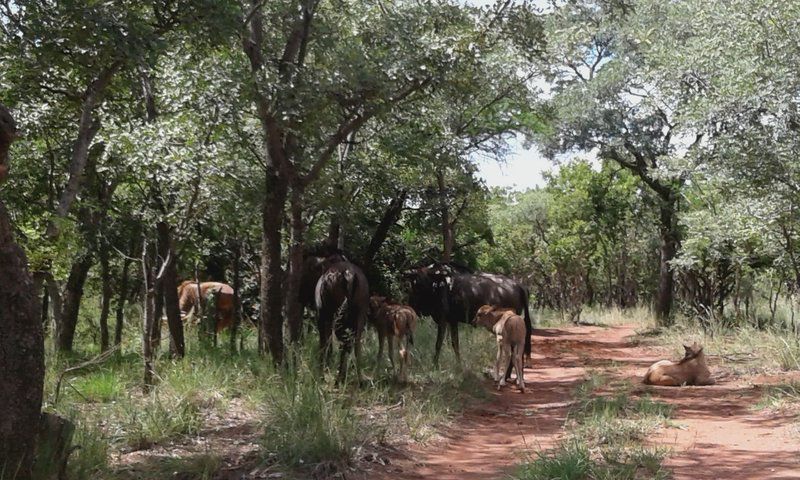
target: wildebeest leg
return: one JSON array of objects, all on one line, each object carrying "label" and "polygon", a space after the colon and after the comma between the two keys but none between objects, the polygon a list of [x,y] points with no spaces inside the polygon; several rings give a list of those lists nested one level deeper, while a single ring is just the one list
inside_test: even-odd
[{"label": "wildebeest leg", "polygon": [[495,366],[493,374],[493,380],[499,383],[501,378],[502,366],[502,337],[496,337],[497,348],[497,352]]},{"label": "wildebeest leg", "polygon": [[[507,343],[503,343],[500,350],[501,350],[499,366],[504,365],[507,360],[511,360],[511,348]],[[506,380],[505,376],[500,375],[500,380],[497,387],[499,391],[501,387],[506,385]],[[498,375],[500,372],[498,370]]]},{"label": "wildebeest leg", "polygon": [[323,307],[318,314],[317,324],[319,335],[319,351],[320,368],[323,369],[330,363],[332,352],[332,342],[333,330],[332,325],[333,313],[329,307]]},{"label": "wildebeest leg", "polygon": [[437,335],[435,349],[434,359],[434,364],[438,365],[438,361],[445,334],[446,324],[442,322],[443,323],[437,323]]},{"label": "wildebeest leg", "polygon": [[450,329],[451,343],[458,362],[461,363],[461,362],[458,333],[458,323],[450,323]]},{"label": "wildebeest leg", "polygon": [[336,383],[339,384],[343,383],[346,377],[348,359],[350,351],[352,347],[353,339],[353,335],[351,331],[347,330],[343,335],[337,335],[340,341],[340,357],[339,366]]},{"label": "wildebeest leg", "polygon": [[393,371],[395,370],[394,355],[394,345],[396,337],[393,335],[387,335],[388,352],[391,366]]},{"label": "wildebeest leg", "polygon": [[380,368],[382,364],[383,360],[383,356],[384,344],[385,337],[384,333],[380,327],[377,327],[376,329],[378,337],[379,347],[377,358],[378,367]]},{"label": "wildebeest leg", "polygon": [[[354,319],[356,327],[356,331],[354,337],[355,344],[354,349],[354,357],[358,384],[360,385],[362,380],[361,371],[361,348],[363,328],[365,327],[366,323],[366,318],[361,321],[355,316]],[[363,327],[359,329],[359,325]]]},{"label": "wildebeest leg", "polygon": [[517,345],[513,347],[512,354],[512,359],[515,366],[517,377],[517,384],[523,394],[525,392],[524,375],[523,371],[524,369],[524,363],[523,356],[524,346]]}]

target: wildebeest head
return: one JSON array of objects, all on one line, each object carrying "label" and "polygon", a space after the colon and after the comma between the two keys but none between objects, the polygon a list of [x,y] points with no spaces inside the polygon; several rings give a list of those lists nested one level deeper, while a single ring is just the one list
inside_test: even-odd
[{"label": "wildebeest head", "polygon": [[322,274],[333,264],[347,260],[344,254],[340,251],[330,248],[313,247],[308,249],[304,253],[304,259],[301,277],[300,294],[301,303],[305,306],[309,307],[313,307],[315,300],[315,290],[317,282]]},{"label": "wildebeest head", "polygon": [[448,264],[433,263],[427,266],[415,268],[404,273],[404,277],[410,282],[409,302],[410,306],[420,315],[431,315],[441,307],[443,300],[443,296],[446,295],[452,283],[453,275],[457,272]]}]

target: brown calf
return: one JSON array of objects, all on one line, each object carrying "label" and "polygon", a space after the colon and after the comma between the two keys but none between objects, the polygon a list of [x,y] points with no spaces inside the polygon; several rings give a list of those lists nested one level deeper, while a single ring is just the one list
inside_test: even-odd
[{"label": "brown calf", "polygon": [[498,390],[507,383],[503,369],[507,365],[510,359],[516,371],[517,379],[517,384],[521,392],[525,393],[523,355],[527,333],[524,320],[512,309],[502,308],[484,304],[477,312],[472,324],[483,326],[495,334],[498,348],[495,370],[494,380],[498,382]]},{"label": "brown calf", "polygon": [[[409,306],[391,303],[385,297],[374,296],[370,298],[370,318],[377,331],[379,342],[378,361],[380,362],[383,356],[383,349],[384,339],[387,339],[389,358],[393,369],[394,365],[394,341],[398,342],[400,361],[400,371],[398,377],[401,381],[406,381],[410,362],[409,351],[413,343],[413,334],[417,321],[417,316],[414,310]],[[405,345],[400,344],[404,341]]]},{"label": "brown calf", "polygon": [[[232,288],[227,284],[216,282],[202,282],[200,285],[200,297],[204,302],[211,291],[216,295],[215,300],[215,327],[216,333],[231,326],[234,320],[234,293]],[[197,309],[198,303],[198,289],[197,282],[193,280],[186,280],[180,284],[178,288],[179,306],[181,312],[181,316],[184,320]]]},{"label": "brown calf", "polygon": [[716,382],[712,377],[706,362],[702,347],[696,341],[690,346],[684,345],[685,351],[685,357],[678,362],[674,362],[667,360],[662,360],[650,366],[645,375],[643,381],[645,384],[665,386],[698,385],[712,385]]}]

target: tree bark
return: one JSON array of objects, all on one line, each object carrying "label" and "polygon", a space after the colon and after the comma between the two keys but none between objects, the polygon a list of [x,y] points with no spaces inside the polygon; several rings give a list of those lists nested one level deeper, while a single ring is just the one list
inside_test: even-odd
[{"label": "tree bark", "polygon": [[[69,211],[80,190],[84,170],[88,160],[90,146],[101,124],[94,114],[101,97],[122,64],[119,60],[101,70],[87,87],[82,97],[81,111],[79,120],[77,137],[73,146],[69,170],[69,178],[61,194],[54,217],[65,218]],[[57,225],[52,219],[47,228],[47,236],[54,239],[60,234]]]},{"label": "tree bark", "polygon": [[660,236],[661,244],[660,248],[659,281],[654,310],[656,318],[660,326],[668,326],[672,323],[671,313],[674,295],[674,275],[670,263],[674,258],[677,252],[679,235],[677,229],[677,201],[673,194],[666,199],[662,199],[662,204],[660,208]]},{"label": "tree bark", "polygon": [[407,195],[406,190],[401,190],[397,196],[389,203],[372,237],[363,257],[363,263],[366,271],[370,269],[378,252],[385,241],[392,226],[396,224],[400,217],[404,208]]},{"label": "tree bark", "polygon": [[124,310],[128,292],[129,276],[129,270],[131,262],[131,257],[135,254],[136,246],[135,239],[132,239],[130,249],[128,255],[123,261],[123,268],[120,276],[120,280],[116,310],[116,318],[114,340],[115,345],[120,345],[122,340],[122,333],[124,326]]},{"label": "tree bark", "polygon": [[264,353],[268,350],[276,364],[282,363],[284,350],[283,339],[283,317],[282,313],[283,299],[283,272],[281,266],[281,231],[287,192],[285,184],[281,182],[274,170],[268,169],[266,177],[267,192],[262,213],[261,287],[260,291],[261,315],[259,329],[259,352]]},{"label": "tree bark", "polygon": [[109,254],[107,245],[103,244],[99,252],[101,269],[102,296],[101,303],[101,311],[99,320],[101,339],[101,352],[107,351],[109,347],[109,334],[108,321],[111,299],[113,295],[113,290],[111,282],[111,275],[109,261]]},{"label": "tree bark", "polygon": [[240,264],[241,260],[242,248],[241,242],[237,239],[234,246],[234,258],[232,263],[233,277],[234,303],[234,317],[232,326],[230,328],[230,351],[234,354],[236,351],[236,341],[237,333],[239,329],[242,317],[241,300],[240,296],[241,280]]},{"label": "tree bark", "polygon": [[[33,465],[37,431],[41,416],[44,375],[44,343],[42,325],[38,317],[31,276],[28,271],[26,254],[14,241],[10,218],[4,204],[0,200],[0,333],[0,419],[0,478],[30,478]],[[13,118],[4,106],[0,105],[0,165],[6,168],[3,173],[8,171],[8,149],[16,134]]]},{"label": "tree bark", "polygon": [[73,342],[79,314],[80,306],[84,292],[83,289],[90,269],[93,263],[93,257],[89,252],[82,256],[72,265],[63,296],[63,304],[62,321],[56,324],[56,349],[60,352],[71,352],[73,348]]},{"label": "tree bark", "polygon": [[159,243],[159,254],[163,261],[167,262],[164,268],[164,273],[160,282],[163,292],[163,302],[167,318],[167,322],[170,333],[170,351],[172,356],[182,358],[185,354],[185,345],[183,325],[180,314],[179,305],[179,300],[177,292],[178,282],[176,250],[175,251],[172,229],[167,223],[162,221],[157,223],[157,228]]},{"label": "tree bark", "polygon": [[[160,348],[161,340],[161,326],[164,308],[164,297],[163,286],[160,281],[156,281],[154,285],[155,290],[154,305],[154,317],[150,340],[155,354],[157,354]],[[156,268],[158,265],[156,261]]]},{"label": "tree bark", "polygon": [[436,174],[438,190],[442,238],[443,244],[441,259],[442,262],[446,263],[451,261],[454,247],[454,238],[451,221],[444,174],[443,170],[438,170]]},{"label": "tree bark", "polygon": [[291,244],[289,254],[289,267],[286,285],[286,309],[290,335],[290,340],[294,343],[301,339],[302,331],[303,309],[300,298],[300,290],[302,278],[303,258],[303,249],[304,243],[303,238],[305,225],[302,219],[304,188],[296,183],[291,190]]},{"label": "tree bark", "polygon": [[63,321],[63,304],[60,291],[60,287],[50,272],[45,272],[45,287],[47,291],[52,312],[54,329],[57,334],[59,326]]},{"label": "tree bark", "polygon": [[142,267],[144,296],[142,334],[142,344],[144,365],[143,386],[144,393],[148,393],[153,385],[154,370],[153,359],[153,350],[151,341],[153,328],[155,321],[155,277],[153,273],[151,265],[148,259],[148,248],[146,239],[143,244],[141,265]]}]

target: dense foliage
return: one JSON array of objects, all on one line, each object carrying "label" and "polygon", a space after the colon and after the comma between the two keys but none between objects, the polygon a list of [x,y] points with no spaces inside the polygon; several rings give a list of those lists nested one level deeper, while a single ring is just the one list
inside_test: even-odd
[{"label": "dense foliage", "polygon": [[[162,0],[119,4],[71,2],[2,3],[2,100],[13,108],[24,135],[14,148],[15,166],[3,192],[55,322],[59,349],[70,350],[85,286],[106,298],[100,325],[103,349],[109,345],[108,317],[113,309],[122,323],[124,302],[140,300],[139,261],[144,245],[155,269],[166,262],[180,278],[200,277],[239,282],[245,314],[265,325],[263,349],[278,349],[285,305],[294,339],[299,312],[292,289],[283,297],[272,278],[285,275],[293,287],[304,245],[326,240],[350,251],[366,268],[375,289],[402,297],[398,272],[418,262],[443,259],[524,278],[539,306],[562,310],[577,321],[583,304],[650,305],[669,323],[675,294],[681,311],[712,321],[763,321],[751,309],[754,296],[794,295],[800,280],[797,181],[793,158],[798,133],[794,5],[781,2],[741,2],[739,15],[716,2],[578,1],[547,8],[504,2],[479,8],[445,1],[380,3],[364,2],[177,2]],[[503,158],[508,137],[523,134],[563,165],[548,177],[546,186],[526,192],[491,191],[478,179],[475,155]],[[164,286],[158,283],[156,307],[161,308]],[[578,154],[592,160],[568,160]]]}]

